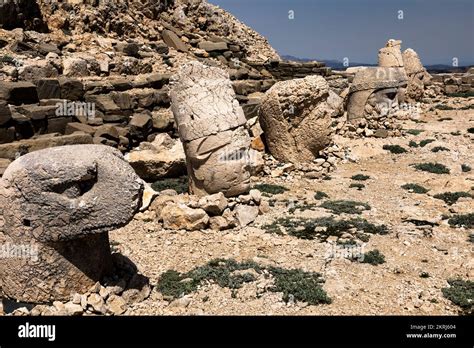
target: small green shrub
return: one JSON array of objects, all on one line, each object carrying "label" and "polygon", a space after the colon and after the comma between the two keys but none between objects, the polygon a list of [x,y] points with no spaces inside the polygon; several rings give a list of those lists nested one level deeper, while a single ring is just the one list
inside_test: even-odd
[{"label": "small green shrub", "polygon": [[423,132],[425,131],[423,130],[413,129],[409,129],[405,131],[407,132],[406,133],[416,136],[422,133]]},{"label": "small green shrub", "polygon": [[429,144],[436,141],[435,139],[427,139],[420,141],[419,145],[420,147],[424,147]]},{"label": "small green shrub", "polygon": [[266,184],[259,184],[254,186],[254,189],[256,189],[264,193],[272,195],[284,193],[284,192],[289,191],[289,189],[285,187],[280,185]]},{"label": "small green shrub", "polygon": [[433,163],[429,162],[431,163],[421,163],[415,164],[413,165],[416,170],[428,172],[435,174],[449,174],[450,172],[448,168],[442,164],[438,163]]},{"label": "small green shrub", "polygon": [[442,289],[443,296],[449,300],[456,305],[471,313],[474,308],[474,282],[468,280],[468,281],[463,280],[459,279],[452,279],[447,281],[450,287]]},{"label": "small green shrub", "polygon": [[456,136],[460,136],[461,134],[462,133],[458,130],[456,131],[454,131],[450,133],[451,135]]},{"label": "small green shrub", "polygon": [[426,194],[429,190],[420,185],[412,183],[409,183],[402,186],[401,186],[402,188],[408,191],[413,191],[414,193],[421,194]]},{"label": "small green shrub", "polygon": [[450,218],[449,217],[448,223],[450,226],[455,227],[474,228],[474,213],[467,213],[469,214],[460,215],[456,215]]},{"label": "small green shrub", "polygon": [[437,120],[440,122],[446,121],[450,121],[454,119],[450,117],[443,117]]},{"label": "small green shrub", "polygon": [[278,267],[268,266],[262,266],[252,261],[238,262],[232,259],[228,260],[224,259],[215,259],[204,265],[185,273],[180,273],[174,270],[170,270],[164,273],[159,279],[156,288],[159,292],[166,296],[173,298],[178,298],[190,293],[197,291],[198,287],[205,282],[213,282],[224,288],[232,289],[232,297],[236,298],[236,290],[240,288],[246,283],[254,282],[256,279],[256,274],[263,274],[265,271],[274,277],[274,285],[266,289],[268,291],[283,293],[283,299],[286,303],[292,298],[298,301],[304,301],[311,305],[322,304],[330,304],[331,300],[321,286],[324,281],[319,273],[310,272],[306,272],[299,269],[285,269]]},{"label": "small green shrub", "polygon": [[470,172],[472,169],[469,165],[465,164],[462,164],[461,167],[462,172]]},{"label": "small green shrub", "polygon": [[420,274],[420,278],[429,278],[430,276],[431,275],[427,272],[421,272]]},{"label": "small green shrub", "polygon": [[321,191],[317,191],[314,196],[315,199],[317,200],[321,200],[325,198],[329,198],[329,197],[326,193]]},{"label": "small green shrub", "polygon": [[473,197],[472,195],[466,192],[445,192],[447,193],[437,194],[433,196],[433,197],[437,199],[443,200],[446,204],[451,205],[455,204],[461,197]]},{"label": "small green shrub", "polygon": [[375,266],[378,265],[385,263],[385,256],[377,249],[376,249],[365,253],[364,252],[362,263],[367,263]]},{"label": "small green shrub", "polygon": [[468,128],[467,131],[469,133],[474,134],[474,127],[470,128]]},{"label": "small green shrub", "polygon": [[358,174],[351,177],[352,180],[361,181],[365,181],[371,178],[370,177],[370,176],[362,174]]},{"label": "small green shrub", "polygon": [[387,226],[383,225],[376,225],[368,222],[367,220],[359,218],[355,219],[337,220],[333,217],[313,218],[315,219],[282,217],[276,220],[271,224],[261,226],[268,233],[274,233],[280,235],[284,234],[282,228],[284,228],[287,234],[301,239],[312,240],[316,238],[322,241],[326,241],[329,236],[342,237],[343,232],[353,233],[353,228],[357,230],[353,236],[363,241],[368,241],[371,234],[385,235],[389,233]]},{"label": "small green shrub", "polygon": [[454,110],[456,109],[452,107],[445,104],[437,104],[435,107],[436,109],[441,110]]},{"label": "small green shrub", "polygon": [[449,97],[458,97],[465,98],[474,97],[474,92],[468,91],[464,92],[460,92],[450,93],[446,95]]},{"label": "small green shrub", "polygon": [[409,142],[409,147],[413,148],[417,148],[419,147],[418,143],[412,140]]},{"label": "small green shrub", "polygon": [[167,189],[171,189],[175,190],[178,194],[180,194],[188,192],[188,181],[187,177],[183,177],[179,178],[170,178],[164,179],[157,181],[150,186],[156,191],[159,192]]},{"label": "small green shrub", "polygon": [[330,210],[336,214],[346,213],[344,214],[361,214],[365,210],[370,210],[371,208],[369,204],[361,202],[346,200],[336,200],[334,201],[327,201],[322,203],[321,206],[322,208]]},{"label": "small green shrub", "polygon": [[435,147],[434,147],[431,151],[435,153],[443,151],[449,152],[450,150],[451,149],[441,146],[437,146]]},{"label": "small green shrub", "polygon": [[360,192],[364,187],[365,189],[365,185],[360,183],[353,183],[351,184],[350,184],[349,188],[357,188]]},{"label": "small green shrub", "polygon": [[384,144],[383,149],[388,151],[392,153],[393,154],[399,154],[406,153],[407,151],[406,149],[399,145],[385,145]]}]

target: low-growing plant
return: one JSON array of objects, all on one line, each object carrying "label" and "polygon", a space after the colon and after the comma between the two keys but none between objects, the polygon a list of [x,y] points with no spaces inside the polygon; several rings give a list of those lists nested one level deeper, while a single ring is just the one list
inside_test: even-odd
[{"label": "low-growing plant", "polygon": [[185,273],[181,273],[173,270],[169,270],[163,274],[158,281],[156,288],[159,292],[166,296],[173,298],[178,298],[193,292],[197,291],[198,287],[207,282],[217,283],[220,287],[232,289],[232,297],[236,298],[236,291],[246,283],[255,282],[257,275],[266,273],[274,277],[274,285],[265,289],[267,291],[283,293],[283,299],[286,303],[292,298],[298,301],[303,301],[311,305],[322,304],[330,304],[331,300],[321,286],[324,282],[319,273],[312,272],[308,272],[298,269],[287,269],[271,266],[263,266],[251,261],[238,262],[232,259],[215,259],[204,265]]},{"label": "low-growing plant", "polygon": [[358,174],[351,177],[352,180],[361,181],[365,181],[370,179],[370,176],[362,174]]},{"label": "low-growing plant", "polygon": [[446,193],[437,194],[433,196],[434,198],[438,199],[443,200],[446,204],[451,205],[455,204],[461,197],[468,197],[472,198],[473,197],[470,193],[466,192],[444,192]]},{"label": "low-growing plant", "polygon": [[455,227],[474,228],[474,213],[467,213],[469,214],[464,214],[456,215],[450,218],[449,217],[448,223],[450,226]]},{"label": "low-growing plant", "polygon": [[419,145],[420,147],[424,147],[429,144],[436,141],[435,139],[425,139],[421,141],[420,141]]},{"label": "low-growing plant", "polygon": [[364,253],[361,263],[367,263],[375,266],[378,265],[385,263],[385,256],[377,249]]},{"label": "low-growing plant", "polygon": [[437,104],[435,107],[436,109],[441,110],[454,110],[456,109],[448,105],[444,104]]},{"label": "low-growing plant", "polygon": [[156,191],[159,192],[164,190],[171,189],[175,190],[178,194],[180,194],[188,192],[188,181],[187,177],[182,177],[178,178],[168,178],[157,181],[150,186]]},{"label": "low-growing plant", "polygon": [[437,146],[433,148],[432,149],[431,151],[435,153],[443,151],[449,152],[450,150],[451,149],[441,146]]},{"label": "low-growing plant", "polygon": [[474,282],[469,280],[455,279],[451,279],[447,282],[451,286],[442,289],[443,296],[449,300],[456,305],[460,307],[468,312],[472,312],[474,308]]},{"label": "low-growing plant", "polygon": [[469,133],[474,134],[474,127],[470,128],[468,128],[467,131]]},{"label": "low-growing plant", "polygon": [[314,196],[314,199],[319,200],[321,200],[325,198],[329,198],[329,197],[326,193],[321,191],[317,191]]},{"label": "low-growing plant", "polygon": [[450,121],[454,119],[450,117],[443,117],[437,120],[440,122],[446,121]]},{"label": "low-growing plant", "polygon": [[285,187],[280,185],[266,184],[257,184],[259,185],[255,185],[253,188],[258,190],[264,193],[272,195],[284,193],[284,192],[289,191],[289,189]]},{"label": "low-growing plant", "polygon": [[418,143],[412,140],[409,142],[409,147],[415,148],[419,147]]},{"label": "low-growing plant", "polygon": [[474,97],[474,92],[468,91],[464,92],[462,92],[448,93],[447,96],[450,97],[459,97],[463,98]]},{"label": "low-growing plant", "polygon": [[425,131],[424,130],[414,129],[409,129],[405,130],[406,132],[406,133],[417,136],[418,135]]},{"label": "low-growing plant", "polygon": [[412,183],[408,183],[408,184],[403,185],[400,187],[408,191],[411,191],[418,194],[426,194],[429,190],[420,185]]},{"label": "low-growing plant", "polygon": [[399,154],[406,153],[407,151],[406,149],[399,145],[385,145],[384,144],[383,149],[388,151],[392,153],[393,154]]},{"label": "low-growing plant", "polygon": [[354,201],[346,200],[337,200],[333,201],[326,201],[321,204],[322,208],[330,210],[336,214],[346,213],[344,214],[361,214],[363,211],[371,209],[370,205],[366,203]]},{"label": "low-growing plant", "polygon": [[365,242],[367,242],[372,234],[385,235],[389,233],[387,226],[383,225],[377,225],[370,223],[366,220],[361,218],[342,220],[337,220],[333,217],[326,217],[309,219],[297,217],[293,218],[283,217],[276,220],[271,224],[261,226],[269,233],[274,233],[280,235],[284,234],[283,228],[287,234],[301,239],[312,240],[317,238],[321,241],[325,241],[331,236],[342,237],[343,233],[354,233],[353,229],[357,230],[353,236]]},{"label": "low-growing plant", "polygon": [[353,183],[351,184],[350,184],[349,188],[357,188],[360,192],[364,187],[365,189],[365,185],[361,183]]},{"label": "low-growing plant", "polygon": [[421,272],[420,274],[420,278],[429,278],[430,276],[431,275],[427,272]]},{"label": "low-growing plant", "polygon": [[461,167],[462,172],[470,172],[472,169],[469,165],[465,164],[462,164]]},{"label": "low-growing plant", "polygon": [[438,174],[449,174],[450,170],[444,165],[439,163],[434,163],[428,162],[430,163],[423,163],[413,164],[414,168],[420,171],[431,172],[429,173]]},{"label": "low-growing plant", "polygon": [[456,131],[454,131],[450,133],[451,135],[456,136],[460,136],[461,134],[462,133],[458,130]]}]

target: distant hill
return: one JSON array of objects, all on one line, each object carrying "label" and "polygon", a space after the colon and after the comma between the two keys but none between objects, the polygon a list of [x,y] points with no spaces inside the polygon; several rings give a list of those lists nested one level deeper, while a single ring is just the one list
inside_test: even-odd
[{"label": "distant hill", "polygon": [[[315,59],[305,58],[301,58],[289,55],[282,55],[281,58],[287,60],[301,62],[305,62],[314,61],[323,62],[329,67],[335,70],[344,70],[347,68],[341,61],[337,60]],[[437,64],[433,65],[428,65],[424,67],[430,72],[437,73],[462,73],[467,71],[471,66],[467,66],[455,67],[448,65]],[[351,62],[349,65],[350,67],[359,66],[377,66],[377,64]]]}]

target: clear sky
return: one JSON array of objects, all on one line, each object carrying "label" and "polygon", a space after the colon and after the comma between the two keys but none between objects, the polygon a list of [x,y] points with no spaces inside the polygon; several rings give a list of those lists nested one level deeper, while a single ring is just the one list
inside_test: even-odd
[{"label": "clear sky", "polygon": [[[402,49],[412,48],[417,51],[425,65],[438,64],[451,65],[454,57],[458,59],[460,65],[474,65],[474,0],[207,0],[226,10],[267,38],[272,46],[282,55],[291,55],[302,58],[343,60],[346,56],[350,62],[369,63],[376,63],[378,49],[384,46],[385,42],[391,38],[403,40]],[[294,19],[289,19],[290,11],[294,11]],[[403,14],[403,19],[398,18]]]}]

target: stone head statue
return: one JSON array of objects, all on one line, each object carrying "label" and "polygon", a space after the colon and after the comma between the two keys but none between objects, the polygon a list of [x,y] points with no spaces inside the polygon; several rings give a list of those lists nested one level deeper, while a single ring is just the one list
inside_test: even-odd
[{"label": "stone head statue", "polygon": [[22,257],[0,258],[0,287],[6,296],[20,301],[37,303],[68,299],[71,293],[85,291],[108,272],[111,266],[110,249],[108,241],[108,231],[121,227],[130,221],[140,206],[143,183],[124,159],[118,150],[101,145],[74,145],[53,148],[33,152],[19,158],[8,167],[0,181],[0,203],[2,207],[0,218],[0,243],[29,249],[36,254]]},{"label": "stone head statue", "polygon": [[408,76],[407,97],[410,100],[419,100],[423,98],[425,86],[429,85],[431,82],[431,75],[427,72],[422,63],[418,55],[414,50],[409,48],[403,52],[403,57],[405,69]]},{"label": "stone head statue", "polygon": [[172,87],[170,95],[172,100],[172,108],[182,143],[185,150],[190,188],[190,192],[197,195],[204,195],[222,192],[227,196],[233,196],[246,192],[250,189],[249,152],[251,139],[245,127],[246,120],[243,111],[238,102],[227,72],[219,68],[206,66],[198,62],[192,62],[183,66],[177,74],[171,78]]},{"label": "stone head statue", "polygon": [[348,119],[350,120],[370,116],[374,113],[379,115],[385,113],[384,109],[393,105],[402,99],[407,82],[407,78],[404,68],[368,67],[357,72],[350,87],[350,93],[348,107]]},{"label": "stone head statue", "polygon": [[381,67],[403,67],[404,63],[401,51],[401,47],[402,41],[398,40],[390,39],[386,44],[386,46],[380,49],[378,55],[378,65]]}]

